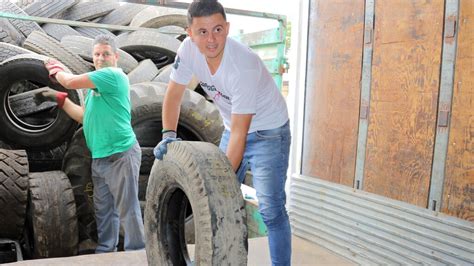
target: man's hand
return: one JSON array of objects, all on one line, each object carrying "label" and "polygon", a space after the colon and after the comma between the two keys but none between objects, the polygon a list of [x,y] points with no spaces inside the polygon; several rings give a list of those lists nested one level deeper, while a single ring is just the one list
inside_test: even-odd
[{"label": "man's hand", "polygon": [[67,69],[62,63],[55,59],[51,58],[50,58],[44,62],[45,66],[49,73],[49,77],[52,82],[57,83],[59,83],[58,82],[55,77],[57,73],[62,72],[60,71],[66,72]]},{"label": "man's hand", "polygon": [[60,92],[49,88],[45,88],[38,91],[38,92],[34,94],[34,101],[36,105],[40,105],[42,103],[47,101],[51,102],[55,102],[57,103],[59,108],[62,108],[63,105],[66,97],[67,97],[67,93],[63,92]]},{"label": "man's hand", "polygon": [[161,160],[163,159],[163,157],[167,152],[167,145],[172,142],[181,140],[180,138],[176,138],[176,132],[173,131],[163,132],[163,138],[157,145],[154,149],[153,152],[156,159]]}]

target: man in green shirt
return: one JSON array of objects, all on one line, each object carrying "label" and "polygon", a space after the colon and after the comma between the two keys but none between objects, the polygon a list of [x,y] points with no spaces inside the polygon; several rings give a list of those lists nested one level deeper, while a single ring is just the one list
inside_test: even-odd
[{"label": "man in green shirt", "polygon": [[50,89],[43,90],[36,95],[36,99],[54,101],[72,118],[82,124],[87,145],[92,155],[92,179],[94,186],[94,204],[98,235],[98,245],[95,253],[111,252],[115,251],[118,243],[120,223],[124,229],[124,250],[135,250],[144,249],[144,229],[138,197],[138,178],[141,161],[141,150],[137,141],[131,125],[131,106],[129,92],[129,80],[122,70],[117,67],[118,54],[114,39],[106,35],[99,35],[94,39],[93,54],[93,60],[96,70],[88,73],[77,75],[66,72],[63,64],[51,58],[45,65],[52,80],[57,82],[68,89],[90,88],[87,92],[84,107],[77,105],[67,98],[67,94]]}]

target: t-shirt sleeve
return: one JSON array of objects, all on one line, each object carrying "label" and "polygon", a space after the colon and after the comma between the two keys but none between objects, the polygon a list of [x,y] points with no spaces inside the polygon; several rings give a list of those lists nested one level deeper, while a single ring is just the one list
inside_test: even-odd
[{"label": "t-shirt sleeve", "polygon": [[232,105],[232,114],[255,114],[257,110],[257,88],[260,75],[259,71],[256,69],[248,69],[243,71],[234,84],[233,88]]},{"label": "t-shirt sleeve", "polygon": [[186,39],[180,46],[177,52],[170,76],[170,79],[179,84],[186,85],[191,81],[193,73],[192,71],[192,67],[193,53],[191,45],[192,45],[191,40]]},{"label": "t-shirt sleeve", "polygon": [[95,89],[100,93],[108,93],[110,94],[117,93],[117,79],[116,75],[117,75],[112,69],[108,68],[104,68],[97,70],[93,71],[88,74],[90,79],[95,86]]}]

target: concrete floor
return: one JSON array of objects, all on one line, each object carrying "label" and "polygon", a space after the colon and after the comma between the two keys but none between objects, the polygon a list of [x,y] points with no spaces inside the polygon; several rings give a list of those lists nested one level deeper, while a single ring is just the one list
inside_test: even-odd
[{"label": "concrete floor", "polygon": [[[47,265],[69,265],[67,266],[79,265],[147,265],[146,255],[145,251],[131,251],[127,252],[120,252],[104,254],[85,255],[63,258],[46,259],[22,261],[8,264],[9,265],[30,265],[34,266]],[[348,266],[356,264],[322,247],[307,241],[301,238],[293,236],[293,248],[292,265],[321,265]],[[270,265],[269,252],[266,237],[249,239],[249,244],[248,265]]]}]

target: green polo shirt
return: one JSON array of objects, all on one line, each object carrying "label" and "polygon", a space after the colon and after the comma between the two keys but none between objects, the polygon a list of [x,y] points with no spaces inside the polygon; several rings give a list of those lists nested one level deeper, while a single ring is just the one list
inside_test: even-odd
[{"label": "green polo shirt", "polygon": [[107,67],[88,73],[89,77],[96,87],[96,88],[88,90],[85,102],[85,111],[83,119],[83,130],[88,148],[91,152],[93,158],[103,158],[119,152],[127,151],[136,141],[136,137],[131,126],[131,108],[128,78],[121,68]]}]

